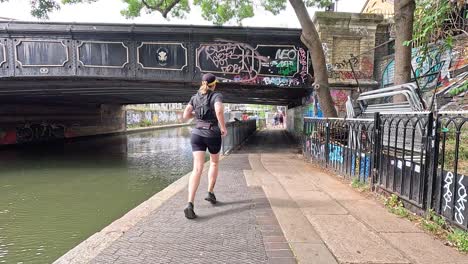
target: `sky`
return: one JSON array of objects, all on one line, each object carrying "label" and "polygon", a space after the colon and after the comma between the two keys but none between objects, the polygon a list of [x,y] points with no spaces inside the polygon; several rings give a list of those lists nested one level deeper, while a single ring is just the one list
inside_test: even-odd
[{"label": "sky", "polygon": [[[174,18],[167,20],[162,17],[159,13],[155,12],[150,14],[142,13],[140,17],[132,19],[127,19],[120,14],[120,10],[125,8],[126,4],[120,0],[99,0],[98,2],[92,3],[77,4],[64,6],[58,11],[51,13],[49,21],[56,22],[75,22],[120,23],[153,24],[171,24],[212,25],[212,23],[204,20],[201,16],[201,10],[197,7],[193,7],[186,19],[178,19]],[[288,4],[287,9],[275,16],[258,7],[255,11],[255,17],[243,20],[243,26],[252,27],[276,27],[299,28],[300,25],[291,6]],[[11,0],[5,3],[0,3],[0,17],[17,19],[18,20],[36,21],[39,20],[30,15],[29,0]],[[338,0],[338,11],[343,12],[360,12],[366,0]],[[316,9],[309,8],[309,12],[311,17]]]}]

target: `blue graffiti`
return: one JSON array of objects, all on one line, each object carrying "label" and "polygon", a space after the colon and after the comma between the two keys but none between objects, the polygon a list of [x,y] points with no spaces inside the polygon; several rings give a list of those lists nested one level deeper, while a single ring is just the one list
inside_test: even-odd
[{"label": "blue graffiti", "polygon": [[[371,168],[370,167],[370,158],[369,156],[365,154],[361,154],[361,158],[359,164],[358,163],[359,169],[358,175],[364,178],[365,181],[367,181],[368,177],[369,177]],[[355,163],[356,157],[357,156],[358,158],[358,155],[354,155],[353,153],[352,158],[351,171],[354,172],[355,172],[356,168],[355,169],[356,161]]]},{"label": "blue graffiti", "polygon": [[340,163],[343,163],[344,160],[343,155],[343,148],[340,146],[332,144],[329,144],[329,160],[332,161],[336,161]]}]

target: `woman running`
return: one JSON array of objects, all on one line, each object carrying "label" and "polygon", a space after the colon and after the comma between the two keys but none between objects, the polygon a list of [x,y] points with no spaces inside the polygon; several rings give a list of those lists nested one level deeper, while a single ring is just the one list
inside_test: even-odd
[{"label": "woman running", "polygon": [[193,96],[185,109],[183,119],[196,118],[196,124],[194,129],[192,130],[191,141],[193,156],[193,170],[189,180],[188,195],[188,204],[184,211],[186,218],[191,219],[197,218],[194,209],[194,198],[199,185],[205,159],[205,155],[207,148],[210,154],[210,165],[208,173],[209,180],[208,189],[208,196],[204,199],[214,204],[216,203],[216,198],[213,192],[218,174],[219,154],[221,147],[221,136],[227,136],[227,131],[224,120],[224,110],[221,93],[215,91],[217,81],[215,75],[208,73],[203,75],[202,80],[202,84],[198,92]]}]

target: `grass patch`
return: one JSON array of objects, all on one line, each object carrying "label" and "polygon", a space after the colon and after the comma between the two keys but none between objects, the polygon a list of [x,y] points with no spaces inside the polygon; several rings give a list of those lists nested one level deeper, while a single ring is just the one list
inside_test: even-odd
[{"label": "grass patch", "polygon": [[397,195],[393,194],[391,196],[385,199],[384,203],[391,213],[395,214],[403,218],[406,218],[414,222],[418,222],[421,227],[422,228],[427,231],[441,239],[448,241],[448,245],[455,247],[461,252],[468,253],[468,231],[464,231],[460,229],[451,227],[446,221],[444,217],[436,214],[434,210],[430,210],[426,213],[425,217],[418,217],[414,214],[410,213],[404,206],[402,202]]},{"label": "grass patch", "polygon": [[362,192],[369,191],[370,189],[369,185],[367,183],[360,181],[358,177],[354,177],[352,180],[351,185],[353,188],[357,189]]},{"label": "grass patch", "polygon": [[391,196],[385,199],[385,205],[391,213],[398,215],[398,216],[412,220],[413,215],[405,208],[401,200],[399,200],[398,196],[394,194],[391,195]]},{"label": "grass patch", "polygon": [[440,216],[438,216],[431,208],[426,214],[425,218],[422,218],[420,221],[421,227],[427,231],[439,237],[439,238],[446,239],[448,234],[450,230],[450,228],[447,224],[444,217]]},{"label": "grass patch", "polygon": [[458,229],[454,229],[453,232],[448,235],[448,239],[454,246],[458,248],[459,251],[464,252],[468,252],[468,232]]}]

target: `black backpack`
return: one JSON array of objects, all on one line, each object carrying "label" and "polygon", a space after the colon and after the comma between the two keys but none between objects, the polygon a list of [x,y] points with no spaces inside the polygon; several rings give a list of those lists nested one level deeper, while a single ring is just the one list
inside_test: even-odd
[{"label": "black backpack", "polygon": [[197,118],[197,119],[202,120],[211,121],[215,116],[213,115],[213,111],[211,107],[211,99],[214,92],[209,91],[208,94],[202,95],[199,93],[196,94],[195,101],[196,99],[195,107],[194,111]]}]

